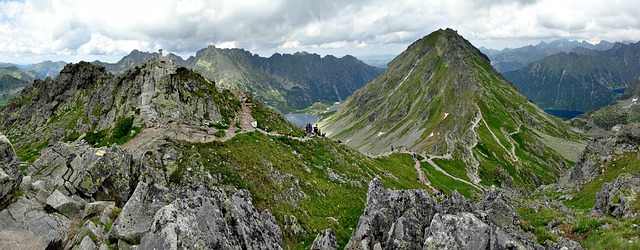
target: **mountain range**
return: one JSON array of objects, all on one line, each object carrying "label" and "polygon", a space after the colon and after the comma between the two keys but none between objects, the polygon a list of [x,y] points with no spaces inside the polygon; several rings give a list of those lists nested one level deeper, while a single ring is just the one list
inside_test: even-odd
[{"label": "mountain range", "polygon": [[585,41],[579,42],[579,41],[564,39],[559,39],[548,43],[543,41],[535,45],[531,45],[513,49],[494,50],[481,47],[480,50],[488,56],[493,67],[498,71],[502,73],[523,68],[533,62],[548,56],[562,52],[566,53],[580,51],[584,49],[600,51],[610,49],[615,44],[604,40],[597,44],[592,44]]},{"label": "mountain range", "polygon": [[609,105],[618,95],[634,77],[640,76],[640,42],[627,45],[618,43],[608,50],[583,54],[573,53],[561,53],[546,57],[519,70],[504,73],[505,77],[510,81],[528,98],[545,110],[564,110],[585,112]]},{"label": "mountain range", "polygon": [[[268,58],[260,57],[242,49],[222,49],[210,46],[197,52],[195,56],[190,57],[186,60],[173,54],[164,55],[165,60],[173,61],[180,65],[194,69],[210,81],[214,81],[221,87],[235,90],[251,92],[262,101],[284,113],[305,108],[316,102],[330,103],[343,100],[365,83],[381,73],[381,69],[370,66],[351,56],[339,58],[329,55],[324,57],[314,54],[303,52],[292,54],[275,54]],[[140,64],[151,57],[159,57],[158,53],[142,52],[135,50],[114,64],[95,62],[115,74],[119,74],[129,68]]]}]

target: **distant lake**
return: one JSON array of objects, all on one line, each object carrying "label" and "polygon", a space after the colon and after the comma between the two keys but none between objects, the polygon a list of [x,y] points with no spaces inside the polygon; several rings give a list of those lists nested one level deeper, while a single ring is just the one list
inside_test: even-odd
[{"label": "distant lake", "polygon": [[339,104],[335,104],[337,105],[334,105],[327,110],[327,112],[337,111],[340,105]]},{"label": "distant lake", "polygon": [[622,88],[620,89],[615,89],[611,91],[616,93],[620,94],[623,94],[625,92],[626,88]]},{"label": "distant lake", "polygon": [[307,114],[286,114],[285,116],[287,120],[288,120],[295,125],[301,127],[305,127],[305,125],[309,123],[314,124],[318,122],[318,117],[313,115]]},{"label": "distant lake", "polygon": [[544,110],[545,112],[554,116],[566,119],[571,119],[579,115],[584,114],[584,112],[571,110]]}]

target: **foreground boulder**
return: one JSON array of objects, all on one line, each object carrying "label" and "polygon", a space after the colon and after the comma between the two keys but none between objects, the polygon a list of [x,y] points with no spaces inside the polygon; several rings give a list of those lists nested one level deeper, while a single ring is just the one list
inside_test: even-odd
[{"label": "foreground boulder", "polygon": [[14,150],[12,145],[6,136],[0,133],[0,204],[5,202],[11,198],[11,192],[20,185],[22,179],[22,175],[19,170],[19,164],[17,156]]},{"label": "foreground boulder", "polygon": [[13,203],[0,212],[0,249],[42,249],[59,244],[68,233],[71,222],[67,217],[56,213],[46,213],[36,201],[21,197],[17,202]]},{"label": "foreground boulder", "polygon": [[184,249],[188,248],[205,249],[281,249],[282,239],[282,234],[273,217],[267,209],[260,214],[251,203],[251,196],[249,192],[242,189],[229,198],[223,191],[216,188],[212,189],[202,185],[190,186],[175,191],[140,182],[130,200],[125,205],[120,215],[109,234],[112,242],[118,242],[118,246],[139,243],[138,249]]},{"label": "foreground boulder", "polygon": [[345,249],[395,249],[399,248],[416,249],[422,248],[422,246],[426,237],[425,230],[434,216],[441,209],[436,200],[424,190],[405,190],[397,191],[384,189],[380,182],[376,177],[369,185],[369,189],[364,214],[360,217],[357,228]]},{"label": "foreground boulder", "polygon": [[397,191],[384,189],[377,178],[370,183],[364,213],[360,218],[358,225],[345,249],[543,249],[530,238],[534,236],[529,235],[516,226],[517,215],[507,196],[497,189],[493,189],[487,192],[482,200],[476,204],[470,202],[456,192],[441,205],[430,195],[424,190],[411,190]]},{"label": "foreground boulder", "polygon": [[616,217],[623,217],[628,218],[640,215],[639,211],[637,211],[637,207],[640,205],[640,201],[637,200],[637,197],[640,192],[640,177],[636,174],[624,174],[619,176],[612,182],[603,184],[600,192],[596,193],[596,203],[592,210],[593,214],[600,216],[610,215]]},{"label": "foreground boulder", "polygon": [[43,150],[42,156],[34,162],[34,173],[32,173],[34,180],[44,180],[51,186],[57,185],[66,194],[70,195],[77,194],[83,197],[101,197],[121,201],[126,201],[138,182],[140,164],[127,152],[118,146],[114,146],[107,148],[93,148],[83,141],[68,143],[59,142]]}]

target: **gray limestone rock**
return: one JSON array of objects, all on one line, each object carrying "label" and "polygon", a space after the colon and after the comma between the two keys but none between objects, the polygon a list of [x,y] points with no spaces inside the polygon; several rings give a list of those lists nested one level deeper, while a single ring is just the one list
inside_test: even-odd
[{"label": "gray limestone rock", "polygon": [[109,234],[109,238],[113,239],[112,243],[117,240],[122,240],[130,242],[139,242],[142,236],[149,231],[155,214],[159,210],[173,201],[173,195],[167,190],[161,189],[152,184],[140,182],[132,195],[122,209],[120,215],[113,224]]},{"label": "gray limestone rock", "polygon": [[46,204],[50,206],[59,212],[63,214],[69,215],[74,214],[81,210],[83,207],[83,205],[75,200],[63,194],[59,190],[54,190],[52,194],[47,198]]},{"label": "gray limestone rock", "polygon": [[455,190],[447,198],[447,199],[442,202],[442,212],[446,214],[454,214],[462,212],[471,212],[475,210],[475,205],[465,198]]},{"label": "gray limestone rock", "polygon": [[592,213],[599,216],[611,215],[612,216],[617,217],[621,216],[626,218],[633,217],[640,215],[639,211],[632,209],[640,205],[640,201],[637,201],[637,196],[640,192],[640,177],[636,174],[621,174],[617,179],[612,182],[606,183],[602,185],[601,191],[596,194],[596,203],[592,209]]},{"label": "gray limestone rock", "polygon": [[11,143],[6,136],[0,133],[0,204],[3,203],[11,198],[11,192],[20,185],[22,179],[22,175],[19,170],[19,164],[17,156],[15,152]]},{"label": "gray limestone rock", "polygon": [[335,232],[331,229],[325,229],[317,235],[317,236],[313,242],[311,248],[311,250],[336,250],[338,249],[338,245],[336,239]]},{"label": "gray limestone rock", "polygon": [[85,236],[77,247],[78,250],[93,250],[97,249],[97,247],[94,242],[93,242],[89,236]]},{"label": "gray limestone rock", "polygon": [[345,249],[373,249],[377,247],[384,249],[404,248],[415,249],[421,248],[426,237],[424,233],[434,215],[440,210],[440,206],[433,197],[428,194],[425,190],[409,190],[397,191],[384,189],[379,181],[376,177],[369,185],[369,189],[364,213],[360,218],[357,227]]},{"label": "gray limestone rock", "polygon": [[518,217],[514,207],[511,205],[511,199],[500,190],[492,187],[491,189],[485,192],[483,197],[476,205],[479,212],[479,217],[484,219],[503,228],[510,227],[516,227]]},{"label": "gray limestone rock", "polygon": [[447,215],[436,214],[431,222],[429,229],[429,237],[425,240],[423,249],[488,249],[490,241],[489,235],[491,231],[491,227],[470,213],[463,212],[456,215],[446,214]]},{"label": "gray limestone rock", "polygon": [[552,243],[554,244],[549,245],[548,250],[584,250],[584,249],[579,243],[569,239],[562,237],[558,237],[557,239],[557,243]]},{"label": "gray limestone rock", "polygon": [[217,190],[211,190],[203,186],[196,186],[189,189],[175,201],[159,210],[154,217],[150,232],[142,237],[139,249],[183,249],[188,248],[203,249],[281,249],[282,239],[281,231],[275,224],[274,218],[266,210],[262,215],[257,212],[251,203],[251,197],[248,191],[242,189],[228,199],[223,191]]},{"label": "gray limestone rock", "polygon": [[456,214],[444,214],[446,215],[437,214],[433,219],[429,228],[429,236],[425,241],[423,249],[519,249],[541,249],[540,246],[521,241],[516,239],[497,226],[492,224],[488,224],[479,219],[472,213],[463,212]]},{"label": "gray limestone rock", "polygon": [[0,249],[44,249],[50,244],[54,244],[62,240],[68,232],[71,221],[64,216],[55,213],[51,214],[46,213],[36,201],[22,197],[16,202],[11,204],[4,210],[0,211]]}]

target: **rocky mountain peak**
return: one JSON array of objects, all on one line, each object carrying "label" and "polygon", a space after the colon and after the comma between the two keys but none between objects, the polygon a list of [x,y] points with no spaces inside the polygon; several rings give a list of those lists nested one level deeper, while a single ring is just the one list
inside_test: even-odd
[{"label": "rocky mountain peak", "polygon": [[[519,166],[538,167],[539,162],[545,162],[551,175],[541,178],[548,182],[556,178],[560,169],[566,168],[566,159],[576,159],[577,155],[563,157],[546,147],[537,133],[543,133],[563,140],[574,135],[567,127],[545,113],[524,97],[491,66],[488,58],[455,31],[450,29],[436,31],[413,43],[390,63],[388,69],[381,75],[354,93],[340,108],[338,112],[325,120],[321,126],[328,135],[364,152],[375,154],[383,154],[395,148],[423,154],[444,164],[465,163],[456,165],[467,169],[467,175],[457,176],[479,184],[488,169],[481,169],[493,165],[496,184],[516,177],[516,185],[537,185],[540,179],[530,172],[517,178],[514,170],[497,170],[506,166]],[[489,148],[503,152],[502,156],[492,155],[485,151]],[[533,158],[521,156],[530,153],[537,155]]]}]

